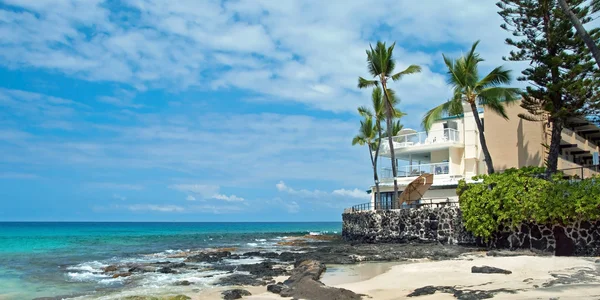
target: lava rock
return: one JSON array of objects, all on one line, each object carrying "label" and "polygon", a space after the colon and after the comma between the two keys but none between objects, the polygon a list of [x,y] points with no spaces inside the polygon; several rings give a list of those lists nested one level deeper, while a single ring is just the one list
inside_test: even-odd
[{"label": "lava rock", "polygon": [[277,283],[279,284],[272,284],[267,286],[267,291],[272,292],[270,293],[280,294],[282,291],[283,290],[287,288],[286,286],[281,283]]},{"label": "lava rock", "polygon": [[478,266],[474,266],[471,268],[471,272],[473,273],[492,274],[504,274],[509,275],[507,274],[512,274],[512,271],[502,269],[494,267],[486,266],[476,267]]},{"label": "lava rock", "polygon": [[179,281],[174,283],[175,286],[187,286],[192,285],[192,283],[186,280],[182,280],[184,281]]},{"label": "lava rock", "polygon": [[127,277],[131,276],[133,274],[129,272],[125,272],[123,273],[118,273],[113,275],[112,278]]},{"label": "lava rock", "polygon": [[157,272],[165,274],[173,274],[178,272],[168,267],[164,267],[159,269],[158,268]]},{"label": "lava rock", "polygon": [[107,273],[110,272],[114,272],[118,270],[118,267],[115,265],[110,265],[106,267],[103,270],[103,272]]},{"label": "lava rock", "polygon": [[265,261],[257,264],[251,264],[243,265],[239,266],[238,270],[242,271],[246,271],[253,275],[256,275],[262,277],[268,277],[279,276],[285,274],[286,270],[279,268],[273,268],[274,263],[269,261]]},{"label": "lava rock", "polygon": [[224,258],[231,256],[231,252],[227,251],[220,251],[216,252],[212,252],[202,253],[195,255],[187,257],[185,261],[183,262],[204,262],[213,263],[221,261]]},{"label": "lava rock", "polygon": [[151,272],[155,272],[156,268],[149,266],[145,266],[139,265],[141,266],[134,266],[129,269],[128,272],[133,273],[142,273]]},{"label": "lava rock", "polygon": [[446,293],[452,293],[452,295],[455,291],[456,290],[452,287],[448,286],[427,286],[419,288],[415,290],[406,296],[410,297],[415,297],[434,294],[438,291]]},{"label": "lava rock", "polygon": [[216,285],[223,286],[258,286],[267,285],[263,282],[252,275],[238,274],[234,274],[226,277],[220,278]]},{"label": "lava rock", "polygon": [[222,292],[222,298],[226,300],[240,299],[244,296],[249,296],[252,294],[248,291],[243,289],[233,289],[231,290],[227,290]]}]

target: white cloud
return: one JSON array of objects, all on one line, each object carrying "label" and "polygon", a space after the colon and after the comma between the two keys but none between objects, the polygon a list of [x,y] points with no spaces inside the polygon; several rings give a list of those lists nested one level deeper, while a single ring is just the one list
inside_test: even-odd
[{"label": "white cloud", "polygon": [[352,190],[342,189],[338,189],[333,191],[332,194],[341,196],[346,197],[362,199],[369,199],[370,197],[364,190],[360,190],[356,188]]},{"label": "white cloud", "polygon": [[127,184],[123,183],[107,182],[92,182],[84,184],[86,187],[93,188],[101,189],[120,190],[133,190],[137,191],[145,189],[144,188],[144,186],[140,184]]},{"label": "white cloud", "polygon": [[127,197],[116,194],[113,194],[112,198],[113,197],[115,199],[123,201],[127,199]]},{"label": "white cloud", "polygon": [[189,194],[186,198],[186,200],[191,201],[196,201],[196,198],[194,196],[190,195]]},{"label": "white cloud", "polygon": [[[227,195],[219,193],[221,187],[214,185],[192,184],[176,184],[174,185],[170,185],[169,188],[180,191],[189,193],[193,193],[198,195],[204,199],[213,199],[220,200],[228,202],[241,202],[245,199],[234,195]],[[192,196],[188,196],[187,200],[196,200],[196,198]]]},{"label": "white cloud", "polygon": [[132,205],[126,206],[126,208],[132,211],[147,211],[168,212],[184,212],[185,208],[180,206],[174,205],[165,205],[143,204],[134,204],[136,205]]},{"label": "white cloud", "polygon": [[[81,1],[67,0],[58,3],[42,1],[11,1],[11,5],[23,7],[25,11],[0,10],[0,32],[3,37],[3,46],[0,50],[0,63],[10,67],[28,66],[54,70],[89,80],[123,83],[140,90],[157,87],[175,90],[193,87],[218,89],[233,87],[257,93],[265,101],[291,101],[330,111],[353,111],[357,105],[368,102],[368,92],[356,90],[357,75],[366,75],[364,50],[378,39],[397,42],[395,56],[401,69],[412,63],[424,66],[423,74],[406,77],[403,82],[394,84],[405,105],[417,106],[419,114],[445,100],[448,94],[441,65],[440,47],[451,53],[465,51],[477,38],[482,40],[480,50],[488,67],[504,63],[500,56],[507,55],[510,48],[503,40],[511,35],[499,27],[502,21],[493,2],[460,0],[441,1],[425,0],[416,5],[410,1],[380,0],[376,5],[363,1],[296,1],[242,0],[233,2],[179,1],[175,4],[157,0],[125,1],[122,8],[106,5],[100,0]],[[134,108],[139,105],[118,98],[103,99],[118,106]],[[524,65],[517,63],[505,63],[516,70]],[[459,13],[451,14],[457,7],[461,8]],[[415,122],[421,116],[414,116],[410,122]]]},{"label": "white cloud", "polygon": [[282,181],[276,184],[277,191],[288,193],[289,194],[302,196],[307,197],[316,197],[314,198],[322,197],[327,198],[325,197],[336,196],[345,198],[368,199],[371,197],[367,193],[356,188],[352,190],[342,189],[337,189],[331,192],[327,192],[318,190],[308,190],[304,189],[298,190],[294,189],[287,185]]}]

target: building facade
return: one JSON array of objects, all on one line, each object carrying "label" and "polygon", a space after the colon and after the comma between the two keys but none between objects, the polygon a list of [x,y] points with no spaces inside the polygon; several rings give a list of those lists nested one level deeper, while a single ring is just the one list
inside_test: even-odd
[{"label": "building facade", "polygon": [[[470,106],[464,105],[464,115],[447,117],[436,121],[428,132],[418,132],[408,129],[403,130],[393,138],[393,146],[395,150],[399,191],[403,190],[407,185],[423,173],[434,174],[433,184],[423,196],[422,202],[457,202],[456,188],[459,181],[463,179],[470,181],[473,176],[488,173],[480,143],[479,132]],[[483,125],[487,144],[496,171],[501,171],[509,168],[531,166],[543,166],[547,155],[547,147],[550,143],[551,129],[546,122],[532,122],[521,119],[518,115],[525,112],[518,101],[505,107],[509,120],[492,112],[485,113],[485,107],[478,113]],[[586,168],[586,166],[597,165],[600,139],[600,127],[582,118],[569,120],[562,132],[561,153],[557,167],[568,175],[582,177],[595,176],[597,168]],[[379,162],[379,173],[381,197],[376,201],[375,193],[371,193],[371,208],[393,208],[393,177],[389,161],[384,159]],[[386,139],[381,142],[380,158],[390,158],[389,144]],[[375,192],[374,185],[371,190]]]}]

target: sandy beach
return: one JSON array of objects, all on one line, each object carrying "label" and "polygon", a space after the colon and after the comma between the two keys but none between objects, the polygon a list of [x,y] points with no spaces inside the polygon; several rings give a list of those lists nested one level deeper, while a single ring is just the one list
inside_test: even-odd
[{"label": "sandy beach", "polygon": [[[505,290],[494,294],[493,299],[600,299],[600,263],[596,263],[596,258],[537,256],[491,257],[483,253],[464,255],[457,259],[441,261],[424,261],[408,263],[404,262],[392,266],[388,263],[373,263],[351,266],[345,266],[346,270],[324,275],[322,281],[330,286],[347,289],[357,293],[366,295],[365,299],[436,299],[457,299],[451,294],[438,291],[434,294],[415,297],[407,296],[417,289],[427,286],[441,287],[448,286],[460,291],[484,291]],[[484,265],[510,270],[513,274],[471,274],[471,267]],[[283,299],[276,294],[263,293],[248,297],[246,299]],[[354,280],[368,275],[375,275],[365,280]],[[357,276],[352,268],[359,270],[363,274]]]}]

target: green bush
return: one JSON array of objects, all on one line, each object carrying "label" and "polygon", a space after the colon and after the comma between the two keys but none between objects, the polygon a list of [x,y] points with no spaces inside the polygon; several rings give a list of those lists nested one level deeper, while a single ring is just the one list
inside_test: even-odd
[{"label": "green bush", "polygon": [[591,178],[579,181],[564,180],[560,174],[555,175],[551,180],[546,180],[540,175],[544,174],[544,168],[534,167],[527,167],[519,169],[509,169],[502,173],[476,176],[472,179],[482,181],[477,183],[467,183],[463,180],[460,181],[457,190],[466,230],[471,231],[474,235],[488,240],[495,231],[501,226],[518,227],[523,223],[532,222],[543,224],[568,224],[581,220],[600,220],[600,183],[599,178]]}]

